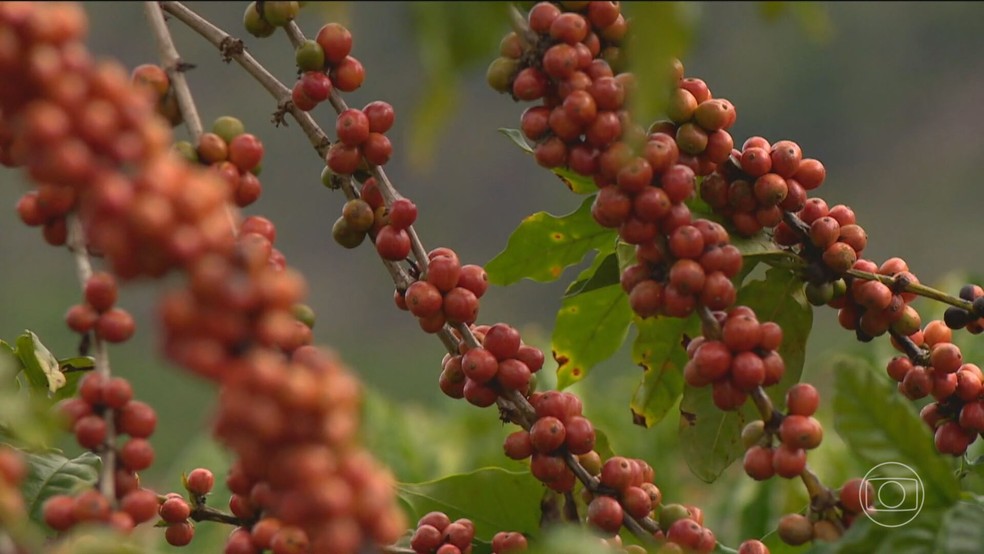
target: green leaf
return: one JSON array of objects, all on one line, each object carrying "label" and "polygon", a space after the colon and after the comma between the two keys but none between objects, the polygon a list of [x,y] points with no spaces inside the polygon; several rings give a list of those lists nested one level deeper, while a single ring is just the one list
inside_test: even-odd
[{"label": "green leaf", "polygon": [[684,382],[682,372],[687,360],[686,350],[683,341],[685,337],[694,337],[700,332],[699,319],[695,314],[686,319],[663,317],[651,318],[635,321],[638,334],[632,348],[632,357],[634,362],[642,367],[644,372],[643,377],[634,394],[630,404],[634,422],[649,427],[659,423],[676,403],[683,391]]},{"label": "green leaf", "polygon": [[616,253],[612,252],[606,255],[597,255],[594,260],[589,272],[585,272],[567,287],[564,297],[569,297],[601,288],[611,285],[620,284],[620,274],[619,265]]},{"label": "green leaf", "polygon": [[362,434],[367,448],[392,470],[398,480],[410,482],[421,481],[440,474],[437,457],[441,452],[440,448],[436,448],[432,437],[422,431],[434,426],[438,422],[428,420],[416,407],[404,406],[384,397],[373,389],[364,389],[362,408]]},{"label": "green leaf", "polygon": [[[577,194],[589,194],[597,191],[597,186],[591,178],[579,174],[566,168],[560,167],[551,170],[565,185],[568,189]],[[507,136],[510,140],[527,154],[532,155],[534,151],[520,130],[508,128],[500,128],[499,132]]]},{"label": "green leaf", "polygon": [[775,406],[781,410],[785,404],[785,394],[788,388],[799,381],[802,374],[807,340],[812,326],[812,308],[806,299],[803,290],[803,282],[795,272],[777,268],[771,268],[766,273],[764,280],[756,280],[748,283],[739,290],[736,305],[744,305],[754,309],[760,322],[772,321],[779,324],[783,331],[783,339],[778,352],[785,364],[785,372],[780,383],[765,389]]},{"label": "green leaf", "polygon": [[583,201],[580,207],[572,213],[558,217],[541,211],[527,217],[511,235],[505,249],[485,266],[490,282],[500,285],[508,285],[525,278],[541,282],[555,281],[567,266],[579,263],[592,248],[609,253],[614,246],[616,231],[598,226],[590,214],[593,196]]},{"label": "green leaf", "polygon": [[58,363],[61,370],[66,373],[77,372],[83,372],[94,368],[94,357],[90,356],[77,356],[75,357],[60,359],[59,358]]},{"label": "green leaf", "polygon": [[17,338],[16,342],[17,348],[16,352],[24,367],[24,371],[33,390],[53,393],[66,384],[65,375],[61,372],[58,361],[42,343],[35,333],[28,330]]},{"label": "green leaf", "polygon": [[33,521],[43,523],[42,508],[45,501],[52,496],[62,494],[72,494],[82,489],[90,487],[96,483],[101,465],[100,458],[91,452],[86,452],[72,460],[56,452],[38,453],[28,453],[24,454],[28,469],[28,473],[21,486],[22,492],[29,515]]},{"label": "green leaf", "polygon": [[[914,472],[921,481],[927,507],[948,506],[959,499],[960,486],[952,472],[951,463],[935,450],[933,436],[911,403],[899,394],[891,382],[880,377],[872,367],[855,358],[839,360],[834,366],[835,373],[834,426],[855,455],[873,466],[884,464],[876,473],[879,478],[912,478]],[[902,471],[898,474],[887,473],[894,468]],[[907,468],[893,464],[904,464]]]},{"label": "green leaf", "polygon": [[978,504],[959,502],[950,509],[943,518],[942,527],[938,535],[937,547],[941,551],[951,554],[976,554],[980,553],[984,544],[984,508]]},{"label": "green leaf", "polygon": [[596,364],[609,358],[619,349],[625,340],[633,315],[627,297],[620,285],[611,285],[564,299],[556,317],[551,343],[553,356],[557,363],[558,389],[562,389],[584,378]]},{"label": "green leaf", "polygon": [[630,43],[622,46],[622,59],[628,59],[628,70],[636,76],[637,88],[630,98],[631,110],[637,121],[648,122],[664,114],[672,84],[671,60],[681,58],[691,42],[695,26],[698,7],[694,4],[682,2],[628,2],[622,5],[625,17],[631,21]]},{"label": "green leaf", "polygon": [[539,531],[539,504],[544,488],[528,471],[512,472],[497,468],[483,468],[470,473],[454,475],[424,483],[398,485],[398,495],[410,508],[411,520],[415,521],[430,511],[443,511],[453,520],[464,517],[471,519],[475,523],[476,537],[489,541],[495,533],[504,530],[518,531],[530,535],[537,535]]},{"label": "green leaf", "polygon": [[726,468],[743,454],[744,449],[740,439],[740,432],[747,423],[759,417],[752,402],[748,401],[737,411],[722,411],[713,404],[711,386],[696,388],[685,384],[680,407],[681,418],[680,420],[679,435],[684,457],[692,473],[705,482],[713,482]]}]

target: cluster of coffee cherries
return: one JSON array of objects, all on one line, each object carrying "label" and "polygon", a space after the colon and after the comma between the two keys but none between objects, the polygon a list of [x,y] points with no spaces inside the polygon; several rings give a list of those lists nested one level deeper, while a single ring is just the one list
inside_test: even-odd
[{"label": "cluster of coffee cherries", "polygon": [[394,478],[359,445],[359,410],[361,394],[359,382],[332,353],[307,345],[294,350],[289,361],[267,349],[253,349],[235,361],[221,393],[215,431],[217,437],[239,455],[226,482],[233,494],[229,504],[233,514],[248,523],[274,518],[264,524],[260,549],[282,542],[306,545],[296,552],[357,552],[366,540],[380,545],[395,542],[405,529],[403,515],[395,501]]},{"label": "cluster of coffee cherries", "polygon": [[[448,248],[441,247],[428,252],[428,267],[426,275],[410,284],[405,291],[395,291],[394,300],[399,309],[408,311],[417,317],[421,329],[428,333],[435,333],[440,331],[446,323],[457,324],[472,324],[477,320],[480,299],[488,288],[488,275],[481,266],[473,264],[462,265],[456,253]],[[487,377],[480,371],[475,378]],[[490,381],[490,377],[479,381],[483,383]],[[523,387],[514,386],[517,390]],[[377,247],[379,239],[377,235]]]},{"label": "cluster of coffee cherries", "polygon": [[250,216],[242,221],[231,256],[224,256],[214,253],[203,255],[187,267],[189,278],[185,286],[168,292],[160,299],[159,310],[165,336],[164,351],[173,360],[205,377],[220,381],[230,369],[233,359],[255,344],[289,353],[312,340],[310,322],[296,316],[295,311],[307,290],[306,281],[299,272],[285,266],[285,259],[273,246],[277,231],[272,222],[261,216]]},{"label": "cluster of coffee cherries", "polygon": [[[768,429],[762,419],[751,422],[742,430],[742,439],[746,449],[743,464],[746,473],[755,480],[766,480],[776,475],[785,478],[794,478],[799,476],[806,467],[806,451],[816,448],[822,440],[823,432],[821,424],[813,415],[820,404],[817,390],[811,385],[804,383],[799,383],[790,388],[786,395],[787,413],[782,418],[777,430]],[[773,446],[773,440],[778,435],[780,446]]]},{"label": "cluster of coffee cherries", "polygon": [[710,89],[702,79],[690,77],[683,79],[683,67],[679,61],[675,61],[674,70],[678,85],[672,90],[666,110],[669,119],[656,122],[649,129],[650,134],[662,133],[675,138],[680,154],[679,162],[692,168],[698,176],[708,176],[720,165],[727,161],[732,154],[734,141],[728,130],[737,119],[735,108],[731,102],[722,98],[713,98]]},{"label": "cluster of coffee cherries", "polygon": [[811,541],[833,542],[839,539],[846,528],[850,527],[853,522],[859,514],[872,508],[874,504],[875,492],[871,484],[866,480],[859,478],[853,478],[844,483],[838,493],[837,507],[842,511],[836,522],[818,517],[814,514],[806,515],[798,513],[787,514],[780,518],[777,529],[777,534],[783,542],[793,546],[799,546]]},{"label": "cluster of coffee cherries", "polygon": [[966,284],[959,291],[959,298],[973,303],[971,311],[953,306],[948,307],[944,313],[943,319],[947,326],[954,330],[965,329],[970,333],[975,335],[984,332],[984,288],[974,284]]},{"label": "cluster of coffee cherries", "polygon": [[726,129],[735,122],[735,108],[728,100],[714,99],[701,79],[685,78],[683,65],[676,60],[673,69],[674,84],[668,121],[656,122],[647,132],[631,120],[625,108],[626,94],[632,89],[633,75],[626,73],[616,75],[603,52],[617,46],[625,27],[617,6],[610,2],[560,3],[540,2],[529,11],[529,28],[540,36],[533,50],[525,50],[514,34],[503,40],[503,57],[493,62],[488,75],[493,86],[502,85],[500,73],[511,68],[517,72],[508,82],[514,97],[520,100],[542,100],[541,104],[527,109],[520,120],[524,137],[536,143],[534,154],[540,164],[550,168],[563,167],[593,179],[600,189],[592,206],[592,217],[603,227],[617,229],[621,240],[636,246],[636,263],[623,272],[622,282],[635,312],[644,318],[661,314],[687,317],[700,302],[720,310],[734,302],[735,290],[730,280],[740,269],[741,257],[721,225],[707,221],[693,221],[685,201],[695,196],[697,175],[707,175],[731,156],[734,141]]},{"label": "cluster of coffee cherries", "polygon": [[614,494],[585,494],[588,503],[587,520],[592,526],[608,536],[616,534],[622,525],[625,513],[638,519],[652,516],[657,509],[661,515],[665,509],[667,518],[676,508],[666,510],[667,506],[661,506],[662,494],[658,487],[653,483],[654,471],[644,460],[614,456],[603,462],[598,473],[599,483]]},{"label": "cluster of coffee cherries", "polygon": [[259,2],[253,1],[248,4],[244,13],[243,22],[245,28],[251,35],[261,38],[271,36],[277,28],[285,26],[298,16],[302,2],[292,1],[263,1]]},{"label": "cluster of coffee cherries", "polygon": [[[905,261],[900,258],[892,258],[879,265],[867,259],[860,259],[852,265],[852,269],[892,278],[888,284],[875,279],[869,280],[846,276],[843,287],[835,281],[835,294],[844,291],[828,301],[827,305],[838,309],[838,322],[843,328],[855,331],[859,339],[866,341],[889,332],[896,336],[911,337],[918,340],[922,318],[910,304],[916,298],[915,294],[904,290],[905,285],[919,283],[917,277],[910,272]],[[817,301],[827,299],[828,291],[822,290]]]},{"label": "cluster of coffee cherries", "polygon": [[443,512],[435,511],[426,514],[419,520],[410,541],[410,546],[413,551],[419,554],[469,554],[472,550],[472,544],[475,534],[474,524],[470,519],[462,518],[453,521]]},{"label": "cluster of coffee cherries", "polygon": [[334,87],[343,92],[351,92],[356,90],[364,83],[365,71],[361,62],[350,54],[353,43],[352,36],[349,30],[340,24],[332,22],[320,28],[315,39],[307,39],[296,48],[295,59],[300,76],[292,90],[292,100],[295,106],[304,111],[309,111],[330,97]]},{"label": "cluster of coffee cherries", "polygon": [[336,174],[350,175],[355,173],[363,163],[373,166],[386,165],[392,154],[392,145],[385,133],[392,127],[396,114],[389,102],[375,101],[368,104],[362,109],[349,108],[339,113],[336,119],[336,131],[338,139],[331,147],[326,156],[327,166]]},{"label": "cluster of coffee cherries", "polygon": [[[118,505],[115,510],[111,501],[96,490],[88,490],[77,496],[57,495],[46,501],[43,510],[44,521],[54,530],[63,531],[83,522],[104,522],[121,531],[128,532],[136,525],[152,519],[156,515],[158,503],[156,493],[140,487],[137,472],[145,470],[154,462],[154,451],[148,440],[156,428],[157,416],[152,406],[133,398],[133,390],[128,381],[121,377],[108,377],[100,373],[90,373],[79,383],[79,396],[60,402],[58,410],[82,447],[98,452],[106,450],[110,437],[107,413],[111,411],[117,464],[114,476],[114,489]],[[125,435],[131,437],[120,445],[120,437]]]},{"label": "cluster of coffee cherries", "polygon": [[554,391],[531,394],[530,401],[536,411],[536,418],[529,430],[519,430],[507,436],[503,445],[505,455],[511,459],[520,460],[532,457],[530,467],[532,475],[557,492],[571,492],[577,479],[566,464],[565,454],[594,457],[595,431],[590,421],[582,415],[582,403],[578,397],[570,393]]},{"label": "cluster of coffee cherries", "polygon": [[118,286],[116,280],[111,274],[100,271],[91,275],[84,285],[84,302],[71,306],[65,314],[66,323],[71,330],[84,335],[94,330],[96,337],[108,342],[117,343],[127,341],[135,333],[135,322],[130,313],[121,308],[114,307],[118,297]]},{"label": "cluster of coffee cherries", "polygon": [[702,336],[691,340],[686,349],[690,358],[684,368],[684,380],[693,387],[713,386],[713,401],[718,408],[727,411],[736,410],[744,404],[749,393],[758,387],[776,384],[781,380],[785,370],[785,364],[777,351],[782,341],[782,329],[778,324],[771,322],[760,323],[752,310],[743,306],[737,306],[726,312],[714,312],[715,317],[721,325],[721,339],[711,339]]},{"label": "cluster of coffee cherries", "polygon": [[442,362],[442,370],[439,380],[440,389],[451,398],[462,398],[479,407],[487,407],[493,405],[501,394],[507,390],[514,390],[526,396],[530,391],[534,374],[542,368],[544,361],[543,353],[537,348],[524,344],[518,331],[507,324],[499,323],[492,326],[480,325],[470,327],[480,346],[469,347],[464,340],[459,342],[459,355],[446,354]]},{"label": "cluster of coffee cherries", "polygon": [[804,159],[799,145],[793,141],[781,140],[771,144],[763,137],[756,136],[745,140],[741,150],[734,149],[701,184],[701,196],[715,212],[728,217],[738,234],[751,236],[766,228],[774,228],[782,222],[784,212],[797,212],[803,208],[807,199],[807,192],[820,186],[825,178],[825,167],[816,159]]},{"label": "cluster of coffee cherries", "polygon": [[621,285],[629,297],[630,306],[639,316],[648,317],[664,314],[673,317],[687,317],[701,304],[712,310],[723,310],[735,303],[736,291],[731,279],[739,272],[742,262],[741,252],[729,242],[728,232],[718,223],[703,219],[699,219],[688,224],[678,226],[667,236],[657,236],[653,240],[637,245],[635,251],[637,263],[627,267],[620,276]]},{"label": "cluster of coffee cherries", "polygon": [[893,357],[886,366],[888,375],[897,382],[900,393],[912,400],[924,398],[931,395],[935,401],[924,406],[920,415],[935,433],[935,444],[938,451],[956,456],[962,455],[984,429],[984,403],[980,400],[984,375],[980,367],[972,363],[965,363],[960,348],[952,342],[952,330],[946,326],[942,320],[932,320],[919,333],[921,340],[913,340],[913,346],[917,346],[917,352]]},{"label": "cluster of coffee cherries", "polygon": [[816,268],[817,276],[811,276],[811,281],[818,283],[834,281],[855,265],[867,243],[867,235],[863,228],[857,225],[854,211],[846,205],[836,205],[830,208],[822,198],[814,197],[806,200],[801,210],[794,214],[798,221],[795,228],[785,221],[780,222],[775,228],[774,239],[777,244],[794,248]]},{"label": "cluster of coffee cherries", "polygon": [[131,80],[135,86],[147,91],[156,102],[157,113],[166,118],[172,126],[178,126],[183,122],[183,118],[174,89],[171,84],[170,78],[161,66],[154,64],[141,64],[134,68],[131,74]]},{"label": "cluster of coffee cherries", "polygon": [[264,145],[255,135],[246,132],[243,124],[237,117],[221,116],[215,120],[210,131],[200,135],[197,147],[186,141],[178,141],[174,147],[190,162],[206,165],[222,177],[229,187],[231,197],[237,206],[244,207],[251,205],[259,198],[262,192],[262,186],[258,176],[262,170],[262,160],[264,153]]}]

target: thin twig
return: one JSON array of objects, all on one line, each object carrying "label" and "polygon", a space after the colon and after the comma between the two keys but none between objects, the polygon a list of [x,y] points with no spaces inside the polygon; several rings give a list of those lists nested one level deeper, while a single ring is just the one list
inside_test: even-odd
[{"label": "thin twig", "polygon": [[195,143],[197,143],[204,131],[198,112],[185,75],[182,69],[182,61],[167,27],[160,4],[155,1],[148,1],[144,3],[146,16],[157,42],[159,54],[161,61],[173,87],[182,116]]},{"label": "thin twig", "polygon": [[[102,495],[111,501],[115,500],[115,439],[114,410],[106,408],[102,415],[107,428],[107,438],[99,453],[102,461],[99,483],[99,488]],[[67,222],[68,230],[67,245],[74,258],[76,266],[76,271],[80,285],[83,291],[87,282],[93,273],[90,259],[82,225],[77,215],[73,213],[68,215]],[[94,360],[94,371],[107,378],[111,377],[111,372],[108,350],[105,342],[95,333],[92,345]]]}]

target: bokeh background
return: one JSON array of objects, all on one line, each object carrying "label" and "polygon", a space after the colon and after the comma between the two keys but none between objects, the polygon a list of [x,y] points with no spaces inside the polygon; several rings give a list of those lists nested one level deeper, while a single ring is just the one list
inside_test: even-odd
[{"label": "bokeh background", "polygon": [[[752,135],[798,141],[806,155],[824,161],[829,177],[819,192],[830,204],[850,204],[870,237],[865,256],[877,261],[903,255],[922,281],[954,287],[984,272],[980,243],[984,233],[982,172],[984,161],[984,5],[976,3],[713,3],[685,5],[692,30],[684,60],[688,76],[698,76],[737,106],[736,143]],[[170,25],[184,60],[197,66],[187,74],[206,126],[219,115],[235,115],[265,142],[264,196],[245,212],[267,216],[278,224],[277,245],[309,279],[311,305],[317,313],[315,341],[334,347],[371,388],[367,417],[374,449],[395,464],[402,480],[423,480],[488,464],[509,465],[498,453],[503,429],[492,410],[477,410],[441,396],[436,384],[442,350],[441,342],[420,332],[414,318],[393,308],[391,282],[369,246],[349,252],[333,242],[330,231],[344,198],[320,185],[322,163],[295,126],[276,128],[269,121],[276,104],[235,64],[225,64],[207,43],[174,21]],[[398,188],[419,205],[418,232],[427,247],[450,246],[467,262],[484,264],[500,251],[520,219],[536,211],[566,214],[582,201],[496,131],[501,127],[516,127],[523,107],[485,86],[485,67],[498,53],[498,38],[509,30],[503,4],[465,9],[443,23],[490,35],[478,63],[435,74],[435,60],[459,59],[456,43],[435,30],[437,3],[308,3],[298,22],[309,36],[330,19],[348,23],[355,38],[354,53],[368,70],[365,85],[345,98],[356,107],[380,98],[395,106],[394,157],[386,170]],[[727,540],[738,536],[733,513],[757,498],[756,515],[803,507],[802,493],[779,482],[765,487],[751,482],[734,466],[722,478],[730,484],[706,485],[690,475],[675,449],[677,419],[673,415],[651,431],[632,426],[627,402],[640,374],[624,351],[594,370],[583,385],[588,414],[608,430],[617,452],[648,457],[668,498],[706,505],[708,523]],[[160,360],[155,339],[154,298],[164,284],[139,282],[126,287],[120,302],[139,319],[135,339],[112,350],[113,371],[132,379],[138,396],[159,409],[158,462],[143,478],[157,487],[178,489],[180,471],[222,459],[207,437],[214,387]],[[0,278],[0,338],[11,339],[25,329],[33,329],[58,356],[70,356],[78,342],[62,324],[62,313],[81,297],[69,253],[46,247],[38,231],[21,225],[13,208],[26,186],[16,171],[0,172]],[[527,341],[547,347],[556,309],[573,268],[556,283],[492,287],[482,303],[482,322],[507,321],[521,328]],[[86,6],[91,18],[90,48],[99,55],[116,57],[129,67],[158,60],[140,2],[91,3]],[[293,52],[282,33],[264,41],[246,36],[240,24],[246,2],[202,2],[189,5],[232,34],[245,37],[248,49],[283,81],[294,82]],[[825,364],[834,353],[862,351],[850,334],[837,329],[833,310],[817,310],[803,378],[831,390]],[[832,485],[858,470],[828,424],[826,444],[809,459]],[[313,113],[325,128],[333,126],[334,116],[325,105]],[[487,441],[452,441],[484,434]],[[62,441],[67,452],[78,452],[70,441]]]}]

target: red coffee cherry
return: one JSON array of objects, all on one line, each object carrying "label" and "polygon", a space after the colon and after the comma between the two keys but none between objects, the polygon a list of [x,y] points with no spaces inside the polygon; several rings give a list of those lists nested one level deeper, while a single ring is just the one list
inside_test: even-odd
[{"label": "red coffee cherry", "polygon": [[340,63],[348,56],[351,51],[352,45],[352,36],[349,30],[340,24],[336,23],[328,23],[321,28],[317,34],[315,39],[318,44],[323,49],[326,62],[332,65]]},{"label": "red coffee cherry", "polygon": [[104,272],[95,272],[86,282],[84,290],[84,294],[86,302],[99,312],[104,312],[113,307],[118,297],[118,287],[115,279],[111,274]]},{"label": "red coffee cherry", "polygon": [[368,118],[363,111],[350,108],[340,113],[336,119],[336,132],[339,140],[350,146],[358,146],[365,142],[369,135],[370,131]]},{"label": "red coffee cherry", "polygon": [[618,532],[623,522],[624,514],[622,507],[614,498],[607,496],[601,495],[595,497],[590,503],[588,507],[588,522],[598,529],[606,533],[613,534]]},{"label": "red coffee cherry", "polygon": [[774,449],[755,445],[748,449],[744,455],[743,464],[744,469],[748,476],[756,480],[765,480],[770,478],[775,474],[774,463]]},{"label": "red coffee cherry", "polygon": [[375,101],[366,105],[362,110],[365,114],[369,121],[369,128],[370,132],[381,133],[385,133],[393,126],[395,119],[395,112],[393,108],[389,103],[382,101]]},{"label": "red coffee cherry", "polygon": [[800,448],[791,448],[785,445],[785,444],[775,449],[773,457],[774,467],[776,474],[785,478],[792,478],[797,477],[804,471],[806,464],[806,453],[804,449]]},{"label": "red coffee cherry", "polygon": [[377,234],[375,246],[378,253],[383,259],[391,261],[399,261],[404,259],[409,255],[411,248],[411,240],[405,229],[400,229],[387,225],[381,228]]},{"label": "red coffee cherry", "polygon": [[406,198],[400,198],[393,201],[389,209],[390,225],[398,229],[405,229],[409,227],[415,222],[417,215],[417,207],[412,201]]},{"label": "red coffee cherry", "polygon": [[202,496],[208,494],[212,489],[214,485],[214,476],[212,472],[205,468],[194,468],[187,476],[185,480],[185,486],[188,491],[195,495]]},{"label": "red coffee cherry", "polygon": [[250,172],[259,166],[264,154],[264,147],[260,140],[254,135],[247,133],[242,133],[233,138],[229,144],[229,160],[238,168],[240,172]]},{"label": "red coffee cherry", "polygon": [[329,76],[337,89],[344,92],[351,92],[358,89],[364,81],[365,75],[365,71],[363,66],[359,60],[351,56],[347,56],[332,69]]},{"label": "red coffee cherry", "polygon": [[786,404],[788,413],[793,415],[808,416],[812,416],[816,411],[819,406],[819,395],[815,387],[807,383],[799,383],[789,388],[786,395]]},{"label": "red coffee cherry", "polygon": [[563,444],[566,438],[566,430],[563,422],[554,417],[545,417],[537,420],[530,429],[530,435],[531,443],[536,451],[543,453],[551,453]]},{"label": "red coffee cherry", "polygon": [[841,487],[839,495],[840,502],[844,509],[854,513],[858,513],[872,507],[874,504],[875,493],[874,488],[868,481],[860,478],[855,478],[848,481]]}]

